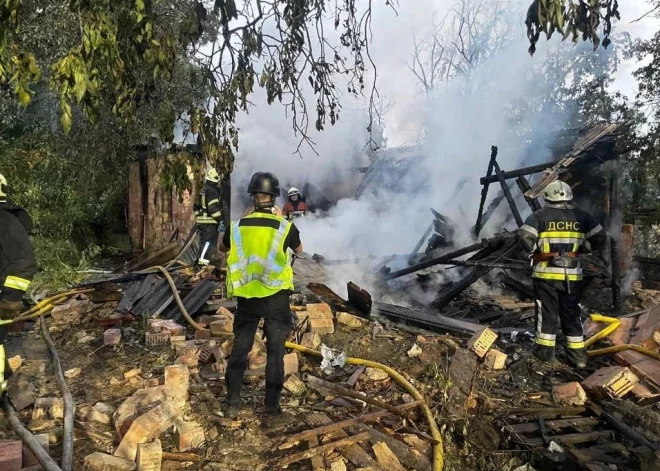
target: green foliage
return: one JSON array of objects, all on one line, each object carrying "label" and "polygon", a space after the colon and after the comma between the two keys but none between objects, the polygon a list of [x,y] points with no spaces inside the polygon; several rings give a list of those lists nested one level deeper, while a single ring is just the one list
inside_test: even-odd
[{"label": "green foliage", "polygon": [[160,182],[163,188],[167,193],[176,190],[180,197],[183,191],[187,190],[192,193],[192,184],[188,175],[188,166],[192,159],[189,159],[187,155],[183,154],[176,154],[167,158],[160,176]]},{"label": "green foliage", "polygon": [[611,22],[613,18],[620,19],[617,0],[534,0],[528,9],[526,21],[528,38],[530,42],[529,54],[533,55],[541,33],[545,33],[548,39],[557,31],[566,39],[570,37],[575,44],[581,36],[583,41],[591,41],[595,50],[602,43],[598,31],[602,21],[604,38],[602,42],[603,47],[607,48],[611,41],[609,37],[612,27]]},{"label": "green foliage", "polygon": [[42,292],[51,292],[74,285],[82,281],[85,275],[81,272],[90,268],[95,257],[99,255],[101,250],[99,246],[91,244],[81,252],[75,244],[68,240],[56,239],[39,236],[34,236],[32,242],[40,271],[35,277],[29,291],[37,293]]}]

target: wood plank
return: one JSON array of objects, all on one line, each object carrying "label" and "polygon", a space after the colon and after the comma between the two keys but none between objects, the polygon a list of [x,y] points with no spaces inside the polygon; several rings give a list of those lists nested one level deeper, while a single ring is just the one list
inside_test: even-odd
[{"label": "wood plank", "polygon": [[[316,455],[310,458],[311,464],[311,471],[327,471],[324,463],[324,459],[323,455]],[[317,437],[313,437],[307,441],[308,449],[312,449],[319,446],[319,442]]]},{"label": "wood plank", "polygon": [[[382,471],[378,466],[376,461],[358,444],[355,444],[339,448],[337,451],[345,458],[354,465],[358,467],[374,467],[378,471]],[[314,413],[308,415],[305,419],[306,422],[311,425],[318,425],[322,426],[332,424],[332,420],[324,413]],[[338,439],[347,437],[349,435],[341,428],[331,432],[325,439],[328,440]]]},{"label": "wood plank", "polygon": [[384,442],[378,442],[372,446],[375,455],[378,462],[385,470],[390,471],[405,471],[400,462],[396,456],[389,448]]},{"label": "wood plank", "polygon": [[[588,417],[583,417],[581,418],[576,418],[552,420],[546,421],[546,425],[554,429],[560,429],[568,427],[573,427],[594,426],[601,422],[598,418]],[[504,428],[512,433],[531,433],[539,431],[539,425],[537,421],[535,422],[531,422],[513,425],[506,425]]]},{"label": "wood plank", "polygon": [[[304,431],[287,437],[285,442],[278,449],[290,448],[297,443],[315,436],[326,434],[358,423],[373,421],[381,418],[390,415],[390,411],[381,410],[376,412],[359,416],[339,422],[334,423],[328,418],[324,425],[313,429]],[[422,401],[414,401],[395,408],[401,411],[407,410],[422,404]]]},{"label": "wood plank", "polygon": [[326,452],[332,451],[338,448],[350,445],[369,440],[370,438],[370,434],[365,432],[357,435],[348,437],[326,444],[316,447],[306,451],[285,457],[279,461],[279,466],[286,466],[312,457],[318,455],[320,455]]},{"label": "wood plank", "polygon": [[410,447],[404,443],[369,426],[364,424],[359,424],[349,427],[349,432],[356,434],[367,432],[370,436],[370,442],[373,444],[380,442],[385,442],[389,448],[393,451],[401,463],[407,468],[413,469],[417,471],[431,471],[432,467],[431,462],[428,458],[418,451]]},{"label": "wood plank", "polygon": [[[559,444],[575,444],[584,443],[597,440],[601,438],[612,438],[612,431],[606,430],[604,431],[599,431],[584,433],[567,434],[565,435],[550,436],[549,439]],[[531,446],[545,446],[544,438],[527,438],[519,436],[517,441],[520,441],[526,445]]]},{"label": "wood plank", "polygon": [[582,415],[587,411],[586,407],[570,407],[558,408],[539,407],[535,408],[512,408],[503,410],[496,415],[501,416],[534,416],[541,415],[546,418],[557,416],[562,417],[577,417]]}]

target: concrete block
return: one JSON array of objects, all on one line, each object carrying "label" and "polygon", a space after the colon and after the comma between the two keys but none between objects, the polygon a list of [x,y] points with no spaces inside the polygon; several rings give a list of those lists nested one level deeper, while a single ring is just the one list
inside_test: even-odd
[{"label": "concrete block", "polygon": [[575,406],[581,406],[586,403],[587,397],[585,392],[581,385],[577,382],[572,382],[553,386],[552,393],[553,399],[558,405]]},{"label": "concrete block", "polygon": [[489,368],[495,370],[500,370],[505,368],[507,356],[506,354],[495,349],[491,349],[484,355],[484,364]]}]

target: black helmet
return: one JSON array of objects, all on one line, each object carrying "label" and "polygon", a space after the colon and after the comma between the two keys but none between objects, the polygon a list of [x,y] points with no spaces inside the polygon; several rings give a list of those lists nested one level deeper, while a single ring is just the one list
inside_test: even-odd
[{"label": "black helmet", "polygon": [[253,175],[249,184],[247,192],[250,194],[261,193],[268,194],[275,197],[280,196],[280,187],[278,178],[274,174],[267,172],[258,172]]}]

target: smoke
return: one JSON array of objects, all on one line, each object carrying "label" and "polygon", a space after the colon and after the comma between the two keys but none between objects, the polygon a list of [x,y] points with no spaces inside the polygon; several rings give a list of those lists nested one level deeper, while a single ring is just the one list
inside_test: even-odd
[{"label": "smoke", "polygon": [[[431,27],[431,13],[437,11],[437,17],[443,17],[454,5],[453,1],[428,1],[402,6],[396,18],[387,6],[374,4],[372,58],[376,64],[380,94],[390,105],[383,117],[388,147],[414,143],[417,147],[415,164],[404,176],[394,173],[395,187],[382,188],[377,180],[359,200],[349,197],[351,187],[355,187],[353,167],[368,164],[363,150],[368,142],[366,103],[346,97],[340,123],[321,132],[309,131],[316,153],[305,145],[295,155],[300,139],[291,131],[291,118],[281,106],[256,105],[249,114],[240,117],[241,141],[232,182],[235,196],[243,194],[249,176],[255,171],[272,171],[283,184],[301,187],[306,180],[326,189],[341,185],[345,197],[324,217],[309,216],[297,222],[306,253],[321,253],[328,259],[348,259],[409,253],[432,221],[430,206],[449,217],[458,227],[458,246],[472,243],[468,233],[476,218],[481,190],[479,180],[486,172],[492,144],[499,147],[498,161],[503,171],[551,159],[549,147],[558,130],[569,121],[574,110],[567,109],[551,114],[545,112],[553,90],[560,83],[540,79],[549,51],[562,47],[570,51],[570,45],[556,41],[543,44],[533,59],[527,53],[528,43],[521,27],[526,9],[525,3],[506,9],[512,27],[495,53],[470,68],[468,73],[437,84],[431,94],[422,93],[415,77],[408,67],[414,47],[412,34],[421,35]],[[347,281],[352,280],[372,289],[376,288],[366,265],[341,265],[332,271],[339,294]],[[485,228],[484,235],[500,232],[509,213],[501,208]],[[243,212],[239,198],[235,198],[234,217]],[[520,201],[518,207],[524,215],[529,209]],[[490,198],[496,193],[498,185],[491,185]],[[456,189],[459,182],[464,182],[462,189]],[[263,103],[259,96],[254,103]]]}]

